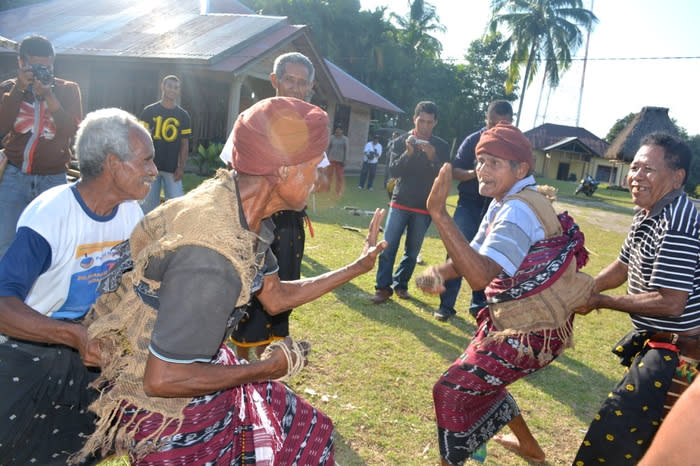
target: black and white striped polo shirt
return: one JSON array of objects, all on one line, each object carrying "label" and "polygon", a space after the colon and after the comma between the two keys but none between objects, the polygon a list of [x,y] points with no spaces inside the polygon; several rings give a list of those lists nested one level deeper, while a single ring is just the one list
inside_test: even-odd
[{"label": "black and white striped polo shirt", "polygon": [[694,205],[680,189],[670,193],[659,201],[648,214],[641,210],[634,217],[631,229],[622,247],[619,260],[628,266],[628,294],[635,294],[653,292],[663,288],[685,291],[689,293],[687,304],[683,314],[678,317],[654,317],[630,315],[636,328],[669,331],[684,331],[700,327],[700,216]]}]

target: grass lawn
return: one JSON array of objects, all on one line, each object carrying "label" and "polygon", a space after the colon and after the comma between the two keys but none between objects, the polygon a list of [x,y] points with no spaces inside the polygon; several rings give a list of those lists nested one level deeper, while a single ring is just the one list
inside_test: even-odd
[{"label": "grass lawn", "polygon": [[[290,384],[295,390],[331,417],[336,425],[336,460],[339,465],[439,465],[431,387],[445,368],[461,354],[475,330],[474,322],[467,310],[470,293],[465,281],[457,304],[458,316],[445,324],[431,317],[440,300],[409,287],[414,298],[410,300],[393,299],[383,305],[373,305],[368,301],[374,290],[375,270],[296,310],[291,316],[291,335],[312,342],[314,346],[307,369]],[[549,464],[562,465],[571,463],[586,428],[604,398],[620,377],[622,368],[608,349],[632,327],[628,316],[605,310],[575,320],[576,345],[547,368],[514,384],[510,388],[534,434],[547,454]],[[347,191],[337,202],[332,194],[319,194],[309,200],[308,213],[313,225],[314,237],[307,236],[302,272],[303,276],[313,276],[346,264],[359,254],[370,218],[343,208],[350,205],[366,211],[388,206],[388,195],[382,188],[371,192],[356,189],[357,177],[349,176],[346,181]],[[600,188],[591,198],[573,195],[576,183],[539,179],[540,184],[554,185],[559,191],[557,210],[568,210],[578,222],[586,237],[591,256],[585,271],[593,275],[615,258],[631,220],[633,206],[628,193]],[[444,261],[445,251],[435,229],[431,225],[422,248],[423,264],[416,267],[416,275],[427,266]],[[527,462],[490,441],[486,465],[521,465]],[[457,199],[455,190],[448,202],[453,209]],[[196,179],[185,179],[186,186],[196,185]],[[360,228],[358,232],[342,226]]]}]

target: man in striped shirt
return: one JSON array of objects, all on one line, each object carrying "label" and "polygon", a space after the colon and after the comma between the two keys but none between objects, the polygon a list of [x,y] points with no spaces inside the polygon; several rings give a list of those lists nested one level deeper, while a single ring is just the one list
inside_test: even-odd
[{"label": "man in striped shirt", "polygon": [[[595,290],[585,309],[578,312],[585,315],[593,309],[610,309],[628,313],[635,328],[613,350],[630,369],[608,397],[590,426],[574,461],[575,465],[600,464],[636,464],[644,454],[674,399],[697,373],[700,356],[699,336],[700,332],[700,215],[682,189],[687,179],[692,155],[688,146],[678,139],[667,134],[655,133],[644,138],[627,175],[629,188],[638,210],[618,258],[595,277]],[[626,295],[608,295],[600,292],[617,288],[626,281],[629,289]]]}]

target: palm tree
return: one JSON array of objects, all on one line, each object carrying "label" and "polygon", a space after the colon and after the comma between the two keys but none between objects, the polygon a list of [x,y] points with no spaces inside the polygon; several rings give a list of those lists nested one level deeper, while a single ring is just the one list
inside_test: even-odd
[{"label": "palm tree", "polygon": [[581,28],[587,29],[598,20],[592,12],[582,7],[582,0],[491,0],[492,17],[488,27],[493,33],[502,25],[508,30],[500,53],[510,54],[510,63],[508,77],[506,81],[506,92],[511,93],[520,76],[520,69],[525,63],[519,106],[515,125],[519,124],[526,89],[536,74],[539,62],[543,61],[545,65],[544,71],[551,87],[555,87],[559,84],[560,74],[568,69],[572,60],[572,55],[583,42],[583,34]]},{"label": "palm tree", "polygon": [[436,13],[436,8],[431,4],[422,0],[408,1],[410,9],[409,13],[405,16],[400,16],[395,13],[391,13],[391,18],[393,19],[400,30],[400,37],[401,41],[406,47],[414,52],[417,52],[432,59],[438,58],[442,49],[442,43],[430,34],[436,32],[444,32],[445,28],[440,22],[439,18]]}]

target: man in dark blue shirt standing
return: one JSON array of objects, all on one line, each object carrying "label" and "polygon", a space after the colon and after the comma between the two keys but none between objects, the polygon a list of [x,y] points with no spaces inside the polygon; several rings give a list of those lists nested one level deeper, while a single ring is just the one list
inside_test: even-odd
[{"label": "man in dark blue shirt standing", "polygon": [[[486,116],[486,126],[466,137],[460,146],[457,154],[452,163],[452,178],[461,182],[458,187],[459,193],[458,204],[453,215],[454,221],[467,240],[471,241],[477,231],[484,213],[491,199],[480,195],[475,169],[475,149],[484,131],[494,126],[500,121],[505,121],[512,123],[513,111],[509,102],[502,100],[496,100],[489,105]],[[454,307],[460,290],[462,279],[460,277],[445,282],[446,291],[440,295],[440,308],[433,314],[436,319],[442,321],[447,321],[457,313]],[[486,299],[483,290],[473,290],[470,311],[474,316],[485,305]]]}]

